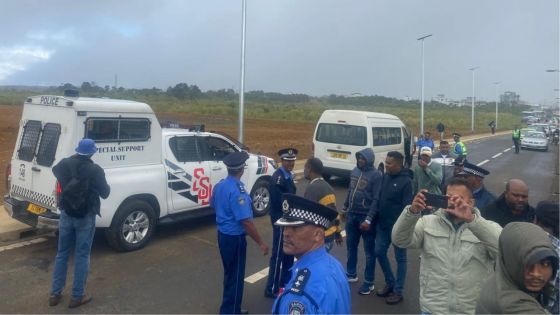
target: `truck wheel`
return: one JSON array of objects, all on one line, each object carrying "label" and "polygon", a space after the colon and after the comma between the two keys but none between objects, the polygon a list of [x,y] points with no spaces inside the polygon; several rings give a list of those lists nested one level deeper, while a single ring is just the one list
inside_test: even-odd
[{"label": "truck wheel", "polygon": [[151,238],[156,223],[155,214],[153,207],[145,201],[139,200],[131,200],[123,205],[117,212],[114,217],[110,227],[106,231],[106,237],[110,246],[118,251],[132,251],[137,250],[145,246]]},{"label": "truck wheel", "polygon": [[258,217],[266,215],[269,211],[270,207],[270,196],[269,183],[266,179],[262,179],[257,181],[252,189],[250,196],[252,201],[252,208],[254,216]]}]

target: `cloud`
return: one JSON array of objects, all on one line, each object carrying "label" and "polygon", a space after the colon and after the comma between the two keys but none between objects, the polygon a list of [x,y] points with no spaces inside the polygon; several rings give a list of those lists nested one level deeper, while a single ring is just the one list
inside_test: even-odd
[{"label": "cloud", "polygon": [[12,47],[0,47],[0,82],[17,72],[24,71],[32,64],[43,61],[48,61],[55,52],[55,50],[32,46],[16,46]]}]

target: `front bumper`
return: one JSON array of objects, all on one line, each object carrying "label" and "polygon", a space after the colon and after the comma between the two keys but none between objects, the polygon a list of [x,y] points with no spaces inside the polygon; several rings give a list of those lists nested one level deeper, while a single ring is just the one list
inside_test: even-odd
[{"label": "front bumper", "polygon": [[525,143],[522,143],[521,146],[523,148],[533,149],[540,150],[545,150],[548,148],[548,144],[544,143],[546,144]]},{"label": "front bumper", "polygon": [[53,230],[59,229],[58,228],[59,215],[48,210],[44,215],[38,215],[31,213],[26,210],[29,203],[30,202],[18,200],[7,195],[4,198],[4,207],[7,213],[13,218],[25,224],[29,225],[38,229]]}]

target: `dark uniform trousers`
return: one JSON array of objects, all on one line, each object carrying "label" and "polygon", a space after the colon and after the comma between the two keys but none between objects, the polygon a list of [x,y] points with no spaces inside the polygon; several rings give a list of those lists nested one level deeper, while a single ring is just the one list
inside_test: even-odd
[{"label": "dark uniform trousers", "polygon": [[290,255],[285,255],[283,251],[283,244],[282,246],[283,239],[282,228],[274,225],[274,224],[281,216],[270,215],[273,228],[273,243],[270,261],[269,264],[269,273],[266,286],[266,290],[274,294],[278,293],[280,288],[285,286],[291,278],[291,274],[290,270],[294,263],[294,256]]},{"label": "dark uniform trousers", "polygon": [[230,235],[224,234],[218,231],[218,242],[224,270],[224,289],[222,303],[220,310],[220,314],[239,314],[241,310],[241,304],[243,295],[246,258],[246,252],[247,244],[245,234],[239,235]]}]

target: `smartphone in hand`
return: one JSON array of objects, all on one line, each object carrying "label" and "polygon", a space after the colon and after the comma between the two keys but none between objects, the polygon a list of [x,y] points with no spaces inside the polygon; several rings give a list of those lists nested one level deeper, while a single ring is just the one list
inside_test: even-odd
[{"label": "smartphone in hand", "polygon": [[445,195],[440,195],[427,192],[423,192],[423,193],[426,198],[426,204],[427,206],[431,206],[433,208],[440,208],[444,209],[448,208],[448,201],[449,197]]}]

